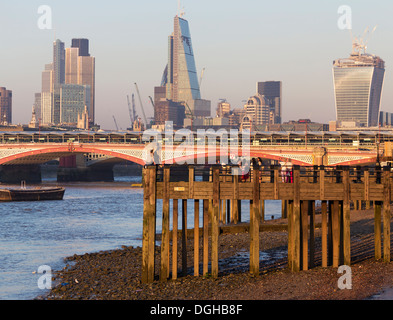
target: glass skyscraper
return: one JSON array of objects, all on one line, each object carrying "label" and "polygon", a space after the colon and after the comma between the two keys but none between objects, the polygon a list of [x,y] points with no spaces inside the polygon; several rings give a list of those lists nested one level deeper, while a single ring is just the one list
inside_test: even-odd
[{"label": "glass skyscraper", "polygon": [[186,105],[186,113],[192,112],[195,117],[209,117],[211,114],[211,105],[210,101],[201,99],[200,87],[199,85],[192,44],[188,21],[177,15],[174,20],[174,31],[169,38],[168,66],[165,69],[161,85],[166,87],[166,99]]},{"label": "glass skyscraper", "polygon": [[358,51],[354,50],[349,58],[334,61],[333,72],[336,109],[336,117],[337,121],[358,121],[360,126],[370,127],[377,126],[380,108],[381,95],[382,91],[385,71],[385,63],[381,58],[374,55],[363,53],[357,48]]}]

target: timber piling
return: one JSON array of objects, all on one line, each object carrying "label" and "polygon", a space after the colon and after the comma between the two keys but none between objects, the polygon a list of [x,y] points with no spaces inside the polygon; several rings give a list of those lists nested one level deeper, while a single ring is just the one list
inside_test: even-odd
[{"label": "timber piling", "polygon": [[[345,265],[351,265],[350,228],[350,213],[352,203],[355,208],[364,201],[369,208],[370,202],[374,204],[375,220],[375,259],[390,263],[390,214],[392,175],[390,167],[327,167],[321,166],[305,167],[293,166],[291,171],[282,172],[280,166],[263,167],[253,166],[249,175],[240,175],[238,166],[188,166],[188,175],[185,166],[167,165],[145,166],[143,170],[144,180],[144,188],[142,282],[149,283],[155,281],[155,262],[156,216],[157,200],[162,199],[162,223],[160,257],[159,280],[164,281],[178,278],[178,236],[181,236],[181,273],[185,276],[187,269],[187,226],[193,223],[193,236],[194,246],[193,263],[195,276],[210,274],[216,279],[219,274],[219,245],[220,227],[226,224],[237,224],[241,222],[241,201],[250,201],[250,218],[248,231],[250,238],[250,250],[249,271],[254,275],[258,275],[260,267],[260,234],[264,216],[264,200],[282,200],[285,205],[285,215],[288,220],[288,268],[294,272],[315,267],[315,228],[316,201],[320,202],[321,226],[321,267]],[[194,221],[187,221],[187,207],[189,200],[194,204]],[[178,235],[179,203],[181,199],[181,233]],[[199,217],[204,218],[200,227]],[[174,227],[170,231],[170,221]],[[172,215],[169,207],[172,202]],[[198,253],[201,244],[202,254]]]}]

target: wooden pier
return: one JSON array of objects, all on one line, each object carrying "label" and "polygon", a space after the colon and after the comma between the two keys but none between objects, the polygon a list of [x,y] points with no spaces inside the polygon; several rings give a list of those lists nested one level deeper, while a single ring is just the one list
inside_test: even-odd
[{"label": "wooden pier", "polygon": [[[161,282],[178,278],[178,236],[181,237],[182,263],[181,270],[184,275],[187,269],[187,226],[191,224],[187,219],[187,201],[194,201],[194,275],[199,277],[200,263],[203,275],[209,273],[213,277],[218,277],[219,245],[218,245],[220,225],[228,224],[233,225],[241,221],[240,201],[250,201],[250,217],[248,230],[250,238],[250,272],[255,275],[259,275],[260,263],[260,229],[264,216],[264,200],[283,200],[283,211],[288,220],[288,268],[295,272],[312,268],[315,264],[315,213],[316,201],[321,201],[322,267],[345,265],[351,265],[350,228],[350,209],[352,204],[356,207],[363,201],[368,209],[371,201],[374,205],[375,217],[375,258],[390,262],[390,208],[392,188],[392,175],[390,167],[325,167],[321,166],[305,167],[293,166],[291,170],[285,171],[278,166],[262,167],[252,165],[249,176],[242,176],[238,166],[185,166],[165,165],[163,166],[146,166],[143,170],[144,188],[142,282],[147,283],[155,281],[155,263],[157,200],[162,199],[162,221],[159,276]],[[202,236],[203,255],[199,257],[199,240]],[[179,216],[182,224],[181,235],[178,229]],[[183,203],[179,214],[179,201]],[[204,219],[200,227],[200,214]],[[170,231],[170,221],[174,225]],[[203,204],[201,213],[199,204]]]}]

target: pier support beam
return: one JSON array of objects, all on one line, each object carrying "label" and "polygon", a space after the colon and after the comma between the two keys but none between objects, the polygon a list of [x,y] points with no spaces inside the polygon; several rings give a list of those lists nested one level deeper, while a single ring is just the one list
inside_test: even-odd
[{"label": "pier support beam", "polygon": [[344,265],[350,266],[351,262],[350,237],[350,188],[349,173],[349,169],[350,168],[346,167],[343,172],[344,199],[342,205],[342,215],[343,237],[343,259]]},{"label": "pier support beam", "polygon": [[383,254],[384,252],[383,261],[389,263],[390,261],[390,249],[391,245],[390,236],[390,226],[391,222],[390,207],[391,199],[390,176],[390,167],[384,167],[383,178],[383,185],[384,191],[383,195],[384,199],[383,204]]},{"label": "pier support beam", "polygon": [[154,281],[155,271],[155,249],[156,227],[156,166],[149,166],[144,169],[144,198],[143,221],[142,257],[142,283],[150,283]]},{"label": "pier support beam", "polygon": [[381,203],[380,201],[376,201],[374,205],[374,233],[375,253],[375,259],[379,261],[382,257],[382,253],[381,249],[382,244],[381,239],[382,241],[381,226]]},{"label": "pier support beam", "polygon": [[260,211],[260,195],[259,172],[259,167],[254,166],[253,171],[253,182],[253,197],[252,204],[250,207],[250,269],[250,273],[255,276],[259,275],[259,266],[260,256],[259,252],[260,248],[259,241]]}]

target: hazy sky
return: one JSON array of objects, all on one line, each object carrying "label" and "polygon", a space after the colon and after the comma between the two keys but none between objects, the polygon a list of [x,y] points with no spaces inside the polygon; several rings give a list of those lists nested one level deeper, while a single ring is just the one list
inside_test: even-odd
[{"label": "hazy sky", "polygon": [[[337,9],[343,4],[352,8],[353,35],[362,35],[366,27],[378,27],[368,43],[368,52],[378,55],[386,61],[386,73],[381,110],[393,112],[393,75],[390,67],[393,60],[393,1],[389,0],[317,0],[267,0],[182,0],[181,6],[186,12],[184,18],[189,21],[196,63],[199,77],[202,69],[206,68],[201,88],[202,98],[212,100],[212,114],[220,98],[226,98],[233,107],[240,107],[247,98],[255,94],[257,81],[283,81],[283,121],[306,118],[325,123],[335,118],[332,66],[333,59],[348,57],[352,50],[349,30],[340,30],[337,23],[340,16]],[[88,38],[90,42],[90,54],[96,57],[96,121],[105,129],[115,129],[113,114],[122,130],[129,126],[127,95],[136,94],[134,82],[138,83],[147,116],[153,116],[153,109],[148,97],[153,95],[154,86],[160,85],[163,70],[167,62],[168,48],[168,36],[173,32],[173,19],[177,12],[178,5],[177,0],[116,0],[110,1],[70,0],[66,1],[0,0],[0,86],[4,86],[13,91],[13,123],[28,123],[31,118],[31,111],[35,92],[41,91],[41,75],[45,64],[52,62],[52,47],[55,37],[65,42],[66,47],[70,47],[72,38]],[[37,11],[41,5],[49,5],[52,10],[53,30],[40,30],[36,24],[40,16]],[[141,115],[139,103],[137,98],[137,111]]]}]

